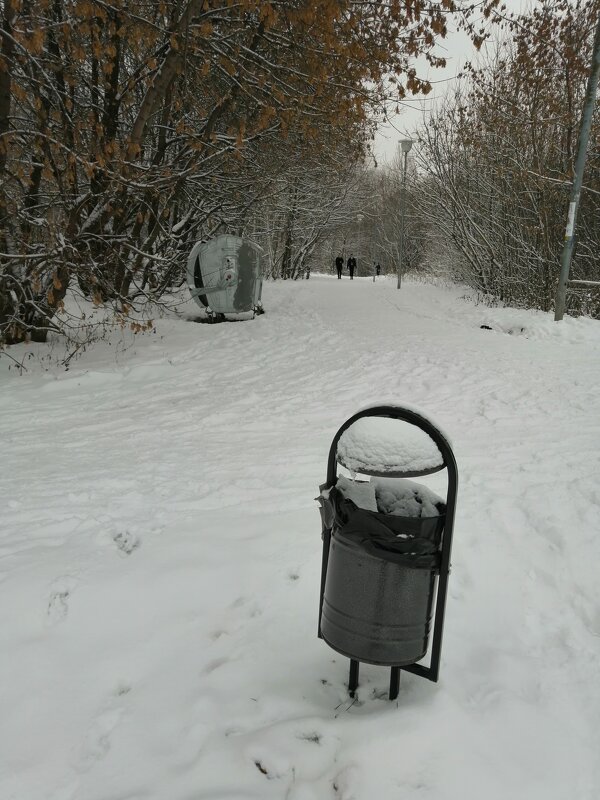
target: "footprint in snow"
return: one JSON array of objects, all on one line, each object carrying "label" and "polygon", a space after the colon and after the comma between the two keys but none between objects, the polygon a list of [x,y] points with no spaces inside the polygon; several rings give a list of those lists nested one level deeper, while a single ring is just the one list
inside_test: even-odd
[{"label": "footprint in snow", "polygon": [[66,619],[69,609],[69,600],[77,583],[76,579],[70,576],[64,576],[57,579],[53,582],[48,600],[46,612],[48,622],[52,625],[60,623]]},{"label": "footprint in snow", "polygon": [[298,739],[316,744],[320,744],[322,737],[320,733],[313,731],[297,734]]},{"label": "footprint in snow", "polygon": [[142,544],[138,536],[127,530],[115,532],[112,537],[118,549],[125,555],[129,555]]},{"label": "footprint in snow", "polygon": [[248,609],[248,619],[259,617],[263,614],[263,608],[259,604],[255,603]]},{"label": "footprint in snow", "polygon": [[231,609],[244,609],[244,616],[249,619],[262,615],[263,609],[257,602],[250,602],[248,597],[240,596],[228,607]]},{"label": "footprint in snow", "polygon": [[92,721],[85,735],[82,743],[80,767],[81,771],[86,771],[92,768],[95,763],[105,757],[109,751],[111,746],[111,735],[118,723],[123,713],[122,707],[115,709],[107,709]]},{"label": "footprint in snow", "polygon": [[224,665],[231,660],[228,658],[224,657],[222,658],[218,658],[208,663],[204,668],[203,673],[207,676]]},{"label": "footprint in snow", "polygon": [[67,590],[56,591],[51,594],[48,601],[47,614],[48,619],[51,624],[56,624],[64,620],[68,614],[68,599],[71,593]]},{"label": "footprint in snow", "polygon": [[290,721],[267,726],[261,730],[246,733],[249,745],[246,754],[266,780],[285,780],[288,785],[291,781],[294,792],[289,788],[285,798],[300,800],[311,800],[323,797],[322,790],[313,797],[312,790],[318,786],[322,789],[325,782],[329,782],[332,768],[337,762],[340,745],[339,738],[323,729],[318,722],[307,719],[303,721]]},{"label": "footprint in snow", "polygon": [[332,786],[336,800],[356,800],[356,796],[353,788],[359,784],[358,770],[354,766],[350,766],[344,768],[333,780]]}]

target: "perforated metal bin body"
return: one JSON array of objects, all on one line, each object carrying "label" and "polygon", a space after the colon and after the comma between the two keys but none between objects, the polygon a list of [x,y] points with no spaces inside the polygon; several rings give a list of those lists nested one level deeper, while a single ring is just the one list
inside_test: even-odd
[{"label": "perforated metal bin body", "polygon": [[[349,688],[352,694],[358,682],[358,663],[363,662],[391,667],[390,698],[397,697],[400,668],[434,681],[438,680],[458,478],[456,463],[449,441],[433,423],[419,412],[396,405],[375,405],[352,416],[339,429],[330,447],[326,488],[334,487],[337,481],[337,465],[349,466],[338,459],[337,444],[343,432],[361,417],[387,417],[407,422],[425,432],[436,445],[441,456],[441,465],[416,471],[378,472],[360,470],[365,474],[410,478],[446,469],[447,473],[447,493],[444,512],[438,518],[406,519],[407,524],[417,527],[410,532],[416,535],[419,527],[430,536],[435,529],[439,557],[435,569],[416,569],[375,555],[363,546],[341,534],[334,523],[323,522],[323,549],[318,633],[332,648],[351,659]],[[427,654],[430,648],[429,665],[419,663]]]},{"label": "perforated metal bin body", "polygon": [[331,537],[321,619],[321,636],[332,648],[345,655],[363,662],[387,666],[401,666],[415,663],[426,655],[430,629],[436,576],[433,570],[411,568],[379,557],[334,530]]},{"label": "perforated metal bin body", "polygon": [[228,234],[222,234],[207,242],[198,242],[189,254],[187,265],[187,283],[193,297],[201,307],[208,307],[217,314],[229,314],[253,311],[260,305],[262,287],[261,266],[262,249],[252,241]]},{"label": "perforated metal bin body", "polygon": [[335,650],[348,657],[367,663],[389,666],[401,666],[415,663],[426,655],[431,621],[435,576],[429,571],[410,569],[388,561],[383,561],[334,536],[331,540],[329,561],[321,619],[321,633],[324,640]]}]

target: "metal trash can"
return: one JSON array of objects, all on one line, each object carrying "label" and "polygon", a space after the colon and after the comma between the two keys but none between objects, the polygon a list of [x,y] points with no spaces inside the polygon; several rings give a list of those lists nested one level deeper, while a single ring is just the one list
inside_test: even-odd
[{"label": "metal trash can", "polygon": [[[332,648],[351,659],[349,688],[352,696],[357,686],[359,661],[391,667],[390,700],[398,695],[400,667],[437,682],[438,675],[457,483],[456,463],[447,439],[430,421],[414,410],[395,406],[375,406],[353,415],[340,429],[334,438],[330,451],[327,480],[319,497],[323,526],[323,556],[319,624],[319,634]],[[422,457],[414,449],[399,446],[400,458],[387,453],[387,463],[364,454],[357,460],[351,456],[347,447],[337,447],[345,433],[357,421],[369,417],[400,420],[415,426],[429,437],[430,452]],[[365,507],[346,494],[337,474],[337,463],[372,476],[373,500],[369,497]],[[446,500],[439,499],[425,487],[405,479],[442,470],[447,469],[448,487]],[[377,494],[377,485],[383,485],[387,495],[396,487],[400,511],[388,508]],[[433,622],[433,641],[430,667],[417,663],[426,655]],[[354,491],[365,497],[369,484],[356,482]]]},{"label": "metal trash can", "polygon": [[262,289],[261,262],[262,248],[252,241],[228,234],[222,234],[207,242],[197,242],[190,253],[187,264],[187,282],[192,296],[199,306],[205,309],[209,321],[220,321],[225,319],[225,314],[237,314],[246,312],[263,313],[261,298]]}]

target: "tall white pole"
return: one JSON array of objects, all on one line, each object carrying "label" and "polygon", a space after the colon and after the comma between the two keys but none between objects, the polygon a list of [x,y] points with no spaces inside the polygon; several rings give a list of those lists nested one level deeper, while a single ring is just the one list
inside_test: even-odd
[{"label": "tall white pole", "polygon": [[575,232],[587,150],[600,74],[600,15],[597,24],[592,56],[592,67],[588,82],[578,141],[578,149],[574,172],[564,243],[561,255],[561,268],[555,303],[555,321],[561,321],[565,312],[567,283],[568,285],[575,236]]},{"label": "tall white pole", "polygon": [[356,274],[358,277],[358,265],[362,258],[363,247],[362,236],[362,227],[363,213],[357,214],[358,230],[357,253],[360,252],[361,256],[357,258],[357,264],[355,270],[356,270]]}]

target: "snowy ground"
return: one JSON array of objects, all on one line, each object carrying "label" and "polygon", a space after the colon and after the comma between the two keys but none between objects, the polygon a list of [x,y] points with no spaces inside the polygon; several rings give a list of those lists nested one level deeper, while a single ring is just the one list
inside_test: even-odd
[{"label": "snowy ground", "polygon": [[[456,291],[410,282],[398,293],[393,282],[315,277],[308,282],[267,284],[263,293],[267,314],[253,321],[210,326],[168,317],[126,349],[114,338],[72,361],[68,372],[33,359],[21,378],[0,358],[1,497],[0,578],[0,796],[3,800],[491,800],[596,800],[600,795],[600,591],[599,582],[600,322],[568,319],[556,326],[547,314],[475,308]],[[321,526],[314,498],[325,475],[328,447],[338,425],[358,407],[383,398],[409,403],[436,419],[452,438],[461,476],[441,679],[436,685],[405,673],[397,703],[387,701],[388,670],[363,666],[357,702],[347,696],[347,662],[316,638]],[[437,491],[444,487],[439,474],[423,480]],[[20,359],[28,348],[10,350]]]}]

